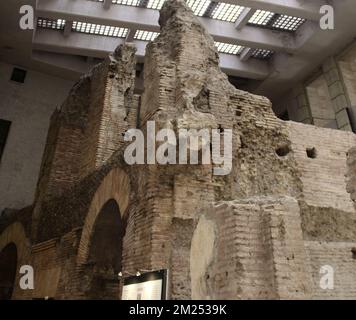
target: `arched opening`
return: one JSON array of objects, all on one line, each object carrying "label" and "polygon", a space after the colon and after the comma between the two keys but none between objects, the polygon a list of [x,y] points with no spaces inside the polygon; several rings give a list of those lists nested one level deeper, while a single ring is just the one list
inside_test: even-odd
[{"label": "arched opening", "polygon": [[90,241],[88,259],[86,264],[89,277],[88,290],[87,297],[91,299],[119,299],[119,282],[117,276],[118,272],[121,271],[122,263],[122,250],[125,227],[124,222],[121,217],[119,206],[115,200],[111,199],[105,203],[96,219]]},{"label": "arched opening", "polygon": [[16,274],[17,266],[17,249],[15,243],[10,243],[4,247],[0,254],[0,300],[7,300],[11,299],[15,283]]}]

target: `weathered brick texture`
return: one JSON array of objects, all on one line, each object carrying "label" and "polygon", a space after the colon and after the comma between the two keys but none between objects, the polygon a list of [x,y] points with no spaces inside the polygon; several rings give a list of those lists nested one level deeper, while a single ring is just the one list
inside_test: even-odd
[{"label": "weathered brick texture", "polygon": [[356,209],[356,147],[354,147],[349,150],[348,155],[347,163],[348,167],[347,180],[347,191],[350,193],[352,201]]}]

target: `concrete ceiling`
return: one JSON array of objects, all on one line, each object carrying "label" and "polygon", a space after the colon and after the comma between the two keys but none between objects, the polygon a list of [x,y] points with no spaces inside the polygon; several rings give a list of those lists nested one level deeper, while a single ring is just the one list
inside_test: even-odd
[{"label": "concrete ceiling", "polygon": [[[247,7],[235,22],[227,22],[205,17],[198,18],[216,41],[253,48],[268,49],[276,52],[269,60],[260,60],[250,57],[247,49],[240,56],[236,55],[220,53],[221,68],[229,75],[251,79],[249,87],[256,93],[265,95],[272,99],[276,99],[286,91],[318,68],[328,56],[338,53],[356,37],[356,11],[355,0],[347,0],[327,1],[335,7],[336,21],[335,30],[322,31],[319,26],[319,7],[327,2],[319,0],[217,0],[223,2]],[[103,58],[120,43],[128,39],[81,33],[71,31],[72,20],[128,28],[132,31],[136,30],[159,31],[158,21],[159,11],[145,8],[113,4],[109,1],[67,0],[12,0],[0,2],[0,60],[23,67],[37,70],[72,80],[76,79],[96,61],[92,58]],[[247,25],[248,19],[256,9],[268,10],[277,13],[295,16],[308,19],[295,33],[273,30]],[[20,15],[19,10],[22,5],[31,5],[35,8],[37,17],[57,19],[66,19],[68,27],[63,31],[39,28],[33,31],[22,31],[19,26]],[[129,39],[137,44],[139,62],[144,57],[146,41]]]}]

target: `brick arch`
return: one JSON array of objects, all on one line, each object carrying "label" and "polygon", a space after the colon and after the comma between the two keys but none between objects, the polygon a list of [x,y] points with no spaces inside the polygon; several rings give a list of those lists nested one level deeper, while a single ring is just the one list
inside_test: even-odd
[{"label": "brick arch", "polygon": [[[15,283],[19,283],[19,270],[21,265],[29,264],[30,260],[30,246],[31,248],[30,242],[26,235],[23,225],[19,222],[15,222],[7,227],[0,235],[0,252],[6,247],[10,244],[14,244],[16,246],[17,258],[16,272],[15,279]],[[21,290],[16,284],[12,294],[12,298],[20,298],[20,294],[19,290]]]},{"label": "brick arch", "polygon": [[96,221],[102,208],[108,201],[112,199],[116,201],[119,207],[122,218],[128,206],[129,201],[130,189],[129,177],[121,168],[115,168],[105,177],[94,195],[89,208],[88,213],[85,219],[78,250],[77,261],[78,265],[84,264],[88,260],[90,242],[94,229]]},{"label": "brick arch", "polygon": [[23,225],[19,222],[15,222],[7,227],[0,235],[0,251],[2,251],[8,244],[13,243],[15,244],[17,249],[18,261],[25,261],[28,259],[30,251],[30,242],[26,236],[25,231]]}]

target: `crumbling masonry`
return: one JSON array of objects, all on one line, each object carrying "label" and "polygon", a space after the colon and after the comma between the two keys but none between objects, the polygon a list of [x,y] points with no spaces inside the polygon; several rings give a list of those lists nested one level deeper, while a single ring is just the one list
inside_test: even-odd
[{"label": "crumbling masonry", "polygon": [[[75,85],[65,103],[52,116],[34,205],[14,214],[0,225],[0,259],[12,259],[16,274],[10,270],[10,260],[1,264],[1,296],[19,299],[53,297],[57,299],[120,299],[121,286],[116,273],[134,273],[138,270],[169,269],[169,299],[265,299],[356,298],[356,136],[352,133],[279,120],[274,114],[268,99],[235,89],[220,70],[214,42],[182,0],[167,0],[160,14],[161,33],[147,48],[144,66],[144,91],[142,96],[134,94],[135,80],[135,47],[130,44],[123,45]],[[208,128],[233,129],[233,170],[228,176],[214,176],[211,165],[127,165],[123,159],[125,131],[131,128],[145,129],[148,120],[156,122],[157,129]],[[21,290],[18,285],[19,267],[26,264],[33,265],[35,272],[35,290]],[[334,268],[334,290],[325,290],[320,287],[321,270],[325,265]],[[10,254],[11,248],[16,248],[17,258]]]}]

